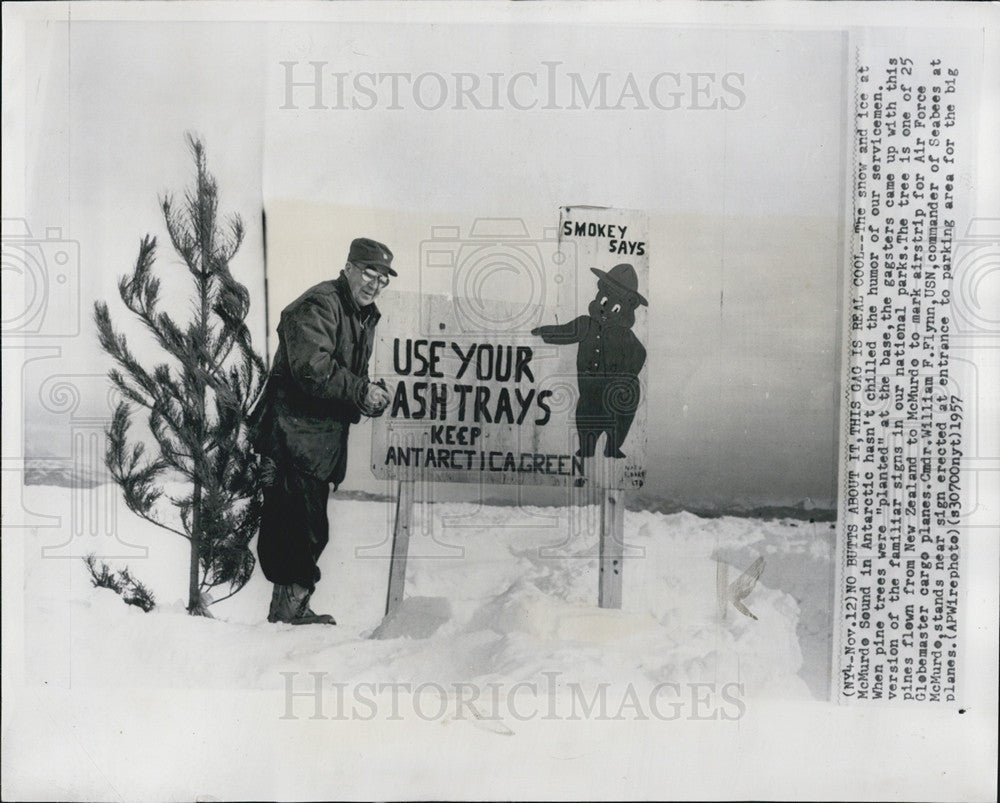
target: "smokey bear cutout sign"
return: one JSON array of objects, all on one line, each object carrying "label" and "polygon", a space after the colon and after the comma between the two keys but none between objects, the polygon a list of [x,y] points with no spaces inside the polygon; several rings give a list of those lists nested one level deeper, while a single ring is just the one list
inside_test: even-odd
[{"label": "smokey bear cutout sign", "polygon": [[[422,248],[421,257],[434,265],[450,260],[450,276],[421,267],[422,291],[419,295],[387,292],[379,304],[383,312],[375,350],[373,377],[385,381],[391,400],[385,415],[374,422],[371,469],[381,479],[626,489],[642,487],[645,477],[645,412],[648,257],[644,214],[622,210],[564,207],[559,227],[532,241],[525,226],[521,239],[477,237],[479,220],[461,244],[438,237],[429,242],[442,253]],[[486,291],[468,298],[472,287]],[[423,282],[426,274],[439,281]]]},{"label": "smokey bear cutout sign", "polygon": [[646,298],[638,292],[637,275],[633,264],[619,263],[606,272],[594,267],[590,269],[598,278],[597,293],[588,306],[588,313],[568,323],[537,327],[530,332],[550,344],[579,344],[576,353],[578,397],[575,409],[575,426],[580,442],[576,456],[593,457],[599,437],[606,435],[603,456],[618,459],[626,457],[621,448],[626,440],[640,402],[641,390],[639,374],[646,362],[646,350],[632,330],[636,319],[635,312],[638,306],[649,306]]},{"label": "smokey bear cutout sign", "polygon": [[623,549],[623,490],[642,487],[645,479],[648,298],[648,252],[645,214],[636,211],[576,206],[561,208],[559,226],[533,237],[524,221],[476,220],[467,232],[439,226],[421,246],[420,294],[387,292],[378,303],[383,313],[375,347],[373,378],[385,381],[391,400],[385,414],[373,422],[371,469],[377,478],[397,481],[399,492],[387,613],[402,600],[414,485],[446,482],[559,486],[567,488],[567,506],[598,501],[602,504],[599,603],[605,607],[619,607]]}]

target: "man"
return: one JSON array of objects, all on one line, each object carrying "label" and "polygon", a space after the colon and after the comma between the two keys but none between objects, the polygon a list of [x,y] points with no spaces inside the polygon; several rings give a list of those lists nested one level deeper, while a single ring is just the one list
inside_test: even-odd
[{"label": "man", "polygon": [[368,368],[380,313],[373,301],[397,272],[391,267],[392,253],[386,246],[368,238],[353,240],[345,267],[338,278],[315,285],[282,311],[278,329],[278,347],[262,400],[251,416],[250,435],[257,451],[274,466],[274,476],[265,489],[258,552],[261,568],[274,587],[268,621],[296,624],[335,624],[333,617],[314,613],[308,604],[320,575],[317,562],[329,538],[327,507],[330,482],[335,490],[346,474],[348,428],[363,415],[380,416],[390,399],[384,386],[369,381]]}]

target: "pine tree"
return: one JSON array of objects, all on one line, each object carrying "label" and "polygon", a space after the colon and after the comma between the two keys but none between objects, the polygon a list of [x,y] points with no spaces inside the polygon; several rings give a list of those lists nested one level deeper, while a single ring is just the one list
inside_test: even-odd
[{"label": "pine tree", "polygon": [[[122,490],[125,503],[135,514],[190,541],[188,612],[194,615],[209,615],[210,589],[223,586],[231,597],[247,583],[256,563],[248,544],[259,529],[262,497],[261,465],[247,443],[246,419],[266,376],[264,360],[255,352],[245,320],[250,310],[249,291],[231,275],[229,264],[243,242],[244,226],[238,215],[220,223],[218,216],[218,186],[207,168],[205,149],[201,140],[189,134],[186,139],[196,166],[195,186],[186,192],[180,204],[167,194],[160,202],[170,242],[190,274],[193,286],[192,301],[183,324],[159,308],[161,281],[152,274],[157,245],[155,236],[143,236],[132,274],[120,277],[118,289],[125,306],[140,320],[168,359],[153,366],[141,364],[129,347],[125,336],[114,328],[106,302],[95,303],[95,317],[101,346],[118,364],[108,375],[122,396],[107,430],[106,466]],[[168,498],[176,510],[168,522],[169,506],[162,503],[164,479],[182,479],[187,489],[181,496]],[[144,409],[151,443],[128,437],[136,407]]]},{"label": "pine tree", "polygon": [[93,586],[110,589],[120,596],[126,604],[141,608],[145,612],[149,612],[155,608],[155,599],[153,593],[141,582],[132,576],[127,566],[117,572],[113,571],[109,565],[102,560],[98,566],[95,553],[90,553],[83,559],[90,575]]}]

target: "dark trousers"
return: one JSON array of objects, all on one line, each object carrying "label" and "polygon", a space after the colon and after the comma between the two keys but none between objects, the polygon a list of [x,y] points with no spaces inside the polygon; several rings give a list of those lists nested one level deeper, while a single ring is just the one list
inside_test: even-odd
[{"label": "dark trousers", "polygon": [[312,591],[320,578],[317,562],[329,539],[327,508],[330,492],[329,483],[298,471],[289,465],[278,466],[275,480],[264,492],[262,517],[257,549],[260,564],[265,576],[270,582],[280,585],[298,584]]}]

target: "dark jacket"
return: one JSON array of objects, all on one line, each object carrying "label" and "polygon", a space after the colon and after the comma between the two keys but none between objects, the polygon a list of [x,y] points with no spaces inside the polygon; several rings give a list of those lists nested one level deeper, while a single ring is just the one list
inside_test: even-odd
[{"label": "dark jacket", "polygon": [[346,470],[347,451],[346,444],[349,425],[359,421],[361,406],[369,383],[368,367],[374,343],[374,333],[380,314],[374,303],[360,309],[353,300],[345,276],[323,282],[311,288],[282,311],[278,329],[278,348],[263,397],[251,415],[250,436],[257,450],[281,466],[289,465],[316,478],[341,483]]}]

